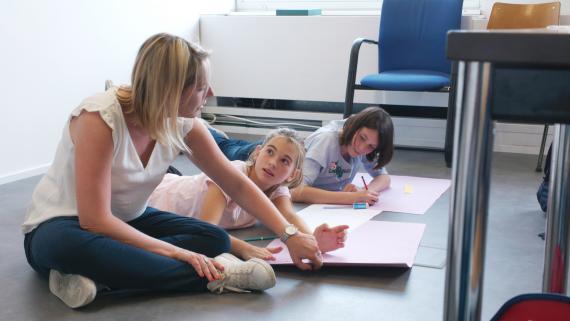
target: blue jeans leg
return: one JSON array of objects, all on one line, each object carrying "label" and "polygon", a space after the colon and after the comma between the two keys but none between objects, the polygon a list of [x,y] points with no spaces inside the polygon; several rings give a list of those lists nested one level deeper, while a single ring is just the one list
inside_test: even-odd
[{"label": "blue jeans leg", "polygon": [[[45,277],[52,268],[68,274],[80,274],[114,290],[192,291],[202,291],[206,290],[207,279],[199,277],[192,266],[187,263],[147,251],[115,240],[108,237],[86,231],[79,227],[78,217],[58,217],[43,223],[25,236],[25,250],[28,261],[33,268]],[[229,250],[230,246],[229,237],[224,230],[214,225],[191,218],[148,208],[142,216],[128,223],[133,227],[146,234],[186,249],[213,257]]]},{"label": "blue jeans leg", "polygon": [[243,140],[235,139],[229,139],[225,137],[220,134],[215,130],[208,128],[208,129],[216,142],[219,148],[230,161],[239,160],[246,161],[251,153],[258,145],[262,144],[262,141],[251,142]]}]

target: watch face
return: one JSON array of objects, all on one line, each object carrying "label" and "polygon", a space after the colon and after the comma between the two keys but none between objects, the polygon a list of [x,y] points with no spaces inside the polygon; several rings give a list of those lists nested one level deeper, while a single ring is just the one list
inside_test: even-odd
[{"label": "watch face", "polygon": [[295,226],[291,225],[290,225],[286,227],[285,232],[289,235],[293,235],[297,232],[297,228]]}]

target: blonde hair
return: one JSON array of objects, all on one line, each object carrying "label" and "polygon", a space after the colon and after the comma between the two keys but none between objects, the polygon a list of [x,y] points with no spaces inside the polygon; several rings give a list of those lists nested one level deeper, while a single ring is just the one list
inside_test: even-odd
[{"label": "blonde hair", "polygon": [[205,76],[206,70],[204,65],[209,55],[205,50],[177,36],[161,33],[152,36],[144,42],[138,52],[132,72],[131,79],[131,86],[121,86],[117,93],[117,97],[126,114],[133,114],[136,123],[147,130],[151,138],[164,145],[172,144],[184,151],[190,152],[180,132],[177,120],[179,110],[180,100],[183,90],[194,85]]},{"label": "blonde hair", "polygon": [[[260,146],[261,149],[266,146],[272,139],[277,137],[284,138],[296,148],[297,154],[297,158],[293,160],[294,162],[294,170],[297,170],[297,175],[290,181],[286,181],[269,189],[266,193],[268,196],[280,186],[285,186],[291,189],[299,186],[303,181],[303,164],[305,157],[305,150],[303,141],[295,130],[288,128],[279,128],[269,132]],[[249,158],[246,163],[248,172],[249,173],[255,164],[255,159],[258,152],[256,151],[250,154]]]}]

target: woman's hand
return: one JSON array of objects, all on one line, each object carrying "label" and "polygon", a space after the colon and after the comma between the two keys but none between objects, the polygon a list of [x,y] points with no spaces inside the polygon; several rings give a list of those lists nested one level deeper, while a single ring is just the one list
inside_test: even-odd
[{"label": "woman's hand", "polygon": [[280,247],[266,247],[264,248],[248,244],[248,246],[241,249],[239,253],[237,253],[242,259],[247,261],[252,258],[259,258],[265,260],[275,260],[274,254],[279,253],[284,248]]},{"label": "woman's hand", "polygon": [[[286,244],[293,262],[297,267],[303,270],[314,270],[322,268],[322,255],[314,236],[299,232],[298,233],[288,238]],[[303,262],[304,259],[311,261],[311,263]]]},{"label": "woman's hand", "polygon": [[175,253],[174,258],[192,265],[192,266],[200,277],[206,277],[210,282],[216,280],[220,279],[221,276],[219,272],[223,271],[224,267],[219,263],[213,259],[201,254],[180,248],[179,248],[177,252]]},{"label": "woman's hand", "polygon": [[369,190],[361,190],[353,193],[354,196],[353,203],[360,202],[365,202],[369,204],[371,206],[375,204],[378,200],[379,196],[379,194],[380,193]]},{"label": "woman's hand", "polygon": [[343,247],[347,237],[347,229],[350,227],[347,225],[341,225],[330,228],[326,223],[321,225],[316,228],[313,234],[315,238],[322,253],[333,251]]}]

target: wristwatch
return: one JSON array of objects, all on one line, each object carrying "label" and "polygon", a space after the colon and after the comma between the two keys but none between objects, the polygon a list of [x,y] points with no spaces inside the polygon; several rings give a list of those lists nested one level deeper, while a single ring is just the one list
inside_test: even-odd
[{"label": "wristwatch", "polygon": [[295,225],[291,224],[286,226],[283,234],[281,235],[280,240],[284,243],[291,237],[297,234],[298,233],[298,229]]}]

